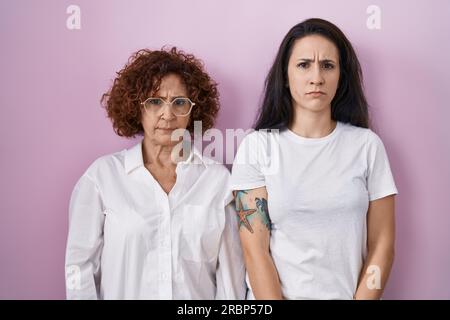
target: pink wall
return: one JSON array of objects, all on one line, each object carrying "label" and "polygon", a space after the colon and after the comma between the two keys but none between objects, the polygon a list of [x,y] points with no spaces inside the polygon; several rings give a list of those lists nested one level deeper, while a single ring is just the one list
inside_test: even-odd
[{"label": "pink wall", "polygon": [[[276,0],[265,1],[153,0],[113,1],[63,0],[2,0],[0,4],[1,69],[0,90],[0,131],[2,156],[0,162],[0,298],[64,299],[64,256],[67,227],[68,200],[75,182],[91,162],[100,155],[119,150],[135,142],[116,137],[98,102],[101,95],[132,52],[143,47],[158,48],[165,44],[176,45],[203,58],[209,72],[220,84],[222,108],[217,127],[222,128],[248,128],[254,118],[264,79],[281,39],[291,26],[306,18],[318,16],[333,21],[347,34],[356,48],[363,66],[367,93],[378,132],[385,143],[400,193],[397,202],[397,242],[396,259],[385,298],[406,299],[450,299],[450,107],[448,100],[450,85],[448,54],[450,50],[450,0],[389,1],[385,0],[312,1]],[[372,4],[381,7],[381,30],[370,30],[366,27],[367,7]],[[68,30],[66,9],[71,3],[81,7],[81,30]]]}]

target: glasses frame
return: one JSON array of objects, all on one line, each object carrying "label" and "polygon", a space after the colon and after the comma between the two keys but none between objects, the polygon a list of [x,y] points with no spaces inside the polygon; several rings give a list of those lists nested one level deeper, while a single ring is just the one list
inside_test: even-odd
[{"label": "glasses frame", "polygon": [[[161,106],[161,110],[162,109],[164,105],[168,105],[170,108],[171,113],[178,117],[184,117],[188,116],[191,112],[193,108],[196,104],[186,97],[179,97],[175,98],[170,102],[168,102],[164,99],[160,97],[150,97],[145,100],[146,101],[140,102],[140,103],[147,113],[148,112],[150,111],[145,107],[146,102],[152,99],[158,99],[162,101],[163,101],[163,106]],[[184,99],[188,100],[191,105],[189,110],[186,114],[180,115],[175,114],[173,111],[173,103],[178,99]]]}]

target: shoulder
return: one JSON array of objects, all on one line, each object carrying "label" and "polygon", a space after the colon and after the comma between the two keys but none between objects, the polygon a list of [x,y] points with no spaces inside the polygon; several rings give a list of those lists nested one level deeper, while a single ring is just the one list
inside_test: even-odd
[{"label": "shoulder", "polygon": [[365,128],[359,127],[346,123],[340,123],[341,130],[340,131],[341,139],[345,139],[354,144],[358,142],[365,145],[370,145],[382,143],[380,137],[373,131],[369,128]]},{"label": "shoulder", "polygon": [[229,171],[224,164],[216,160],[214,160],[206,156],[202,156],[202,161],[205,168],[208,173],[213,175],[217,178],[215,179],[224,180],[228,180],[230,177],[230,173]]},{"label": "shoulder", "polygon": [[384,144],[380,136],[371,129],[367,128],[362,128],[347,124],[342,125],[341,138],[344,143],[346,147],[350,147],[364,155],[365,159],[370,162],[379,157],[386,157],[386,149]]},{"label": "shoulder", "polygon": [[359,136],[363,135],[366,136],[371,130],[367,128],[364,128],[353,125],[349,123],[347,123],[339,122],[341,133],[342,134],[354,136]]},{"label": "shoulder", "polygon": [[253,130],[248,134],[246,135],[243,141],[245,140],[253,142],[261,143],[265,143],[268,140],[276,136],[280,131],[278,130]]},{"label": "shoulder", "polygon": [[125,154],[127,150],[125,148],[124,150],[109,154],[101,156],[93,161],[86,170],[83,175],[87,177],[96,182],[106,176],[110,176],[115,174],[121,170],[124,171],[124,164]]},{"label": "shoulder", "polygon": [[253,151],[251,152],[259,151],[268,150],[273,143],[277,143],[279,139],[279,135],[280,131],[276,130],[259,130],[257,131],[253,130],[243,138],[238,147],[239,152],[248,152]]},{"label": "shoulder", "polygon": [[214,160],[206,156],[202,156],[201,161],[200,181],[203,186],[202,189],[204,192],[209,194],[219,201],[218,203],[222,204],[223,203],[228,204],[232,200],[231,185],[231,176],[230,172],[226,166],[222,163],[216,160]]}]

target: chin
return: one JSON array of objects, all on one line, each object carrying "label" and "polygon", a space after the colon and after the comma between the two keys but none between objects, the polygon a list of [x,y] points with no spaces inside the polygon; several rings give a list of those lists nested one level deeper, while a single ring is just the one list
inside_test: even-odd
[{"label": "chin", "polygon": [[158,136],[154,139],[158,144],[165,145],[169,145],[175,143],[171,141],[171,136],[169,135],[165,135],[163,136]]},{"label": "chin", "polygon": [[172,141],[171,139],[171,135],[159,135],[154,139],[158,144],[168,146],[175,146],[180,141]]},{"label": "chin", "polygon": [[326,111],[329,107],[327,105],[323,105],[322,103],[318,104],[311,104],[304,107],[304,109],[305,109],[312,112],[321,112]]}]

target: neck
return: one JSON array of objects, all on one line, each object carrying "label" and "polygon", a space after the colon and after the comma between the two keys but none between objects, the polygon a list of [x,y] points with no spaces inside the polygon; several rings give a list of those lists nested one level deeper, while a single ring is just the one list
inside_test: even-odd
[{"label": "neck", "polygon": [[289,127],[290,130],[299,135],[306,138],[320,138],[324,137],[328,135],[333,131],[336,126],[336,121],[331,119],[331,108],[327,108],[322,112],[313,112],[309,111],[297,106],[294,110],[294,118],[291,125]]},{"label": "neck", "polygon": [[176,165],[172,161],[171,155],[173,150],[174,146],[170,145],[163,145],[157,144],[150,140],[145,137],[142,143],[143,160],[145,165],[150,164],[155,164],[165,166]]}]

